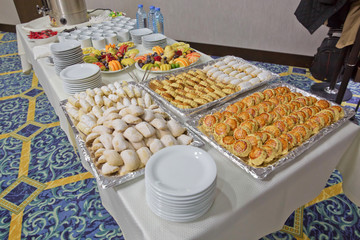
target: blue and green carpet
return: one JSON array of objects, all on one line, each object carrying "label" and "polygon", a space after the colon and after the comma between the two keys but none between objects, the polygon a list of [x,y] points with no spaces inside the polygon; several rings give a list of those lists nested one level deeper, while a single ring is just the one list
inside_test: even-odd
[{"label": "blue and green carpet", "polygon": [[[47,97],[33,72],[29,75],[22,74],[20,59],[18,54],[16,37],[15,33],[0,32],[0,239],[112,239],[124,239],[121,229],[102,205],[95,179],[83,167],[75,149],[70,143],[59,125],[59,120],[49,102]],[[360,208],[352,203],[342,192],[342,177],[338,171],[334,170],[322,192],[313,200],[293,212],[289,217],[281,230],[267,235],[261,239],[360,239]],[[295,85],[301,89],[308,90],[315,80],[307,69],[288,66],[256,62],[255,64],[279,74],[282,81]],[[349,87],[353,94],[353,98],[342,104],[353,109],[360,98],[360,84],[350,82]],[[360,116],[358,112],[356,118],[359,123]]]}]

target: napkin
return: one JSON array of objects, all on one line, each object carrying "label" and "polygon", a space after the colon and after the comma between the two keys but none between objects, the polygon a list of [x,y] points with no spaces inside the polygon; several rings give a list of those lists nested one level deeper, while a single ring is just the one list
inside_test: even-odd
[{"label": "napkin", "polygon": [[40,45],[38,46],[34,46],[33,51],[35,61],[36,60],[40,58],[44,58],[52,55],[51,54],[50,45],[53,43],[49,43],[49,44]]}]

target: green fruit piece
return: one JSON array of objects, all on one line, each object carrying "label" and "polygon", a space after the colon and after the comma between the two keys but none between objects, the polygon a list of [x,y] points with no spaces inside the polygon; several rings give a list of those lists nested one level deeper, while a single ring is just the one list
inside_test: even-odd
[{"label": "green fruit piece", "polygon": [[179,68],[181,66],[179,65],[181,64],[177,63],[175,64],[176,68]]},{"label": "green fruit piece", "polygon": [[176,64],[172,63],[174,64],[171,64],[171,69],[175,69],[176,68]]},{"label": "green fruit piece", "polygon": [[143,70],[147,70],[152,68],[153,66],[153,64],[149,63],[147,64],[145,64],[142,68]]}]

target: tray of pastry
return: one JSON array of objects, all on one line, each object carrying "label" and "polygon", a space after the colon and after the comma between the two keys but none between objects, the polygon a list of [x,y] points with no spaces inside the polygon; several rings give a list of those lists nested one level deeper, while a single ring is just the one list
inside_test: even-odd
[{"label": "tray of pastry", "polygon": [[144,169],[148,160],[152,154],[165,147],[180,144],[200,147],[204,144],[202,140],[190,130],[186,129],[178,120],[176,116],[166,113],[152,97],[140,85],[125,81],[107,85],[99,88],[91,89],[73,95],[64,100],[60,104],[69,122],[75,137],[81,157],[89,164],[92,173],[103,188],[111,187],[128,181],[144,174]]},{"label": "tray of pastry", "polygon": [[140,83],[148,89],[149,93],[161,102],[167,108],[178,115],[184,118],[202,110],[230,100],[238,95],[265,84],[275,79],[279,79],[279,75],[273,73],[265,69],[256,66],[241,58],[233,56],[226,56],[182,70],[175,71],[171,74],[155,77]]},{"label": "tray of pastry", "polygon": [[253,90],[247,94],[233,99],[224,105],[202,111],[190,120],[186,121],[186,125],[229,159],[256,179],[262,179],[282,165],[290,162],[327,134],[339,127],[355,114],[353,110],[328,101],[286,83],[275,83]]}]

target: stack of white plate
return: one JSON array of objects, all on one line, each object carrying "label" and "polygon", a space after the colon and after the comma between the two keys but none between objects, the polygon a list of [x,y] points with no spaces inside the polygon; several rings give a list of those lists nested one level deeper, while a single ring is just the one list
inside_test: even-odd
[{"label": "stack of white plate", "polygon": [[148,35],[153,33],[153,31],[147,28],[141,28],[139,29],[131,30],[130,33],[132,40],[135,44],[141,44],[142,42],[142,36]]},{"label": "stack of white plate", "polygon": [[165,35],[158,33],[154,33],[156,34],[151,34],[143,36],[142,39],[142,43],[144,47],[148,49],[152,49],[155,46],[160,46],[164,49],[167,44],[167,38]]},{"label": "stack of white plate", "polygon": [[83,53],[82,51],[80,42],[79,42],[75,40],[68,40],[66,41],[52,44],[50,47],[51,52],[56,72],[58,76],[62,70],[69,66],[83,62]]},{"label": "stack of white plate", "polygon": [[77,64],[67,67],[60,72],[60,77],[63,81],[63,86],[66,93],[71,94],[84,91],[89,88],[96,88],[102,86],[101,75],[101,71],[98,65],[87,63],[83,63],[81,64]]},{"label": "stack of white plate", "polygon": [[179,145],[165,148],[154,154],[149,160],[146,166],[145,171],[146,200],[149,207],[155,214],[164,219],[177,222],[186,222],[195,220],[207,212],[210,208],[214,200],[215,196],[217,168],[215,163],[211,156],[202,149],[190,146]]}]

